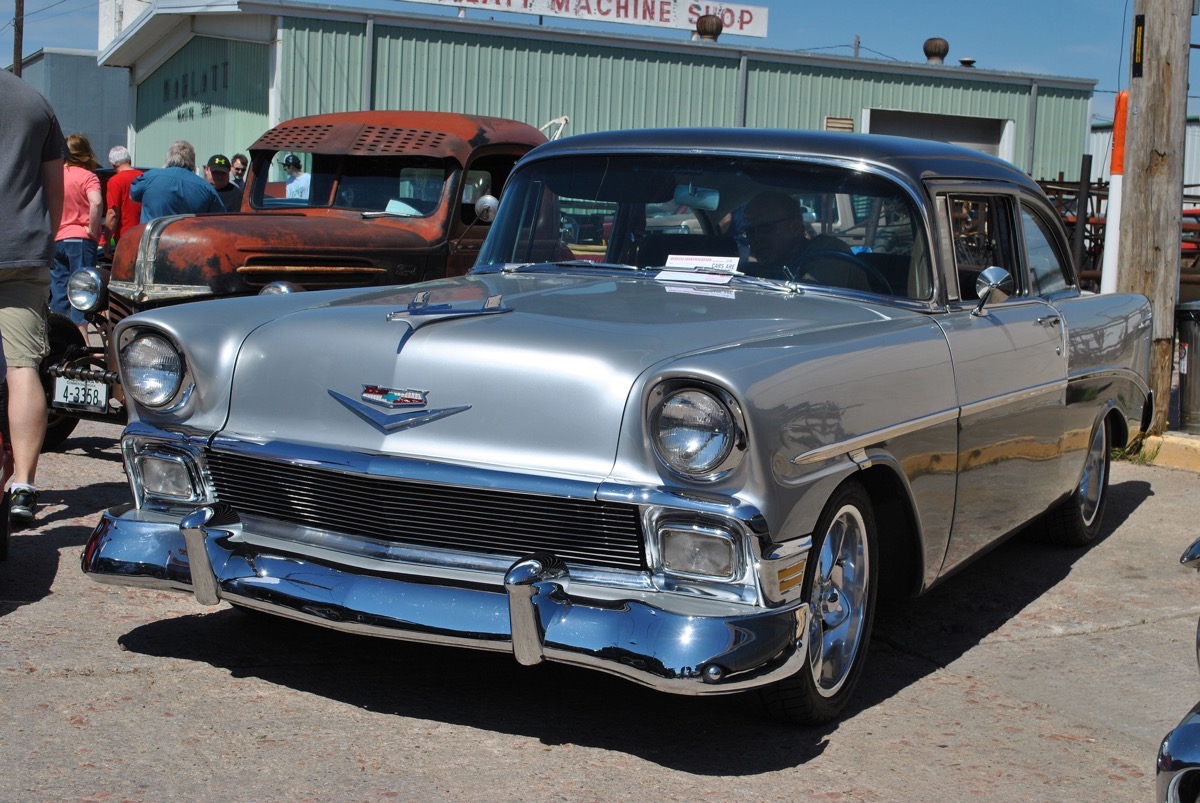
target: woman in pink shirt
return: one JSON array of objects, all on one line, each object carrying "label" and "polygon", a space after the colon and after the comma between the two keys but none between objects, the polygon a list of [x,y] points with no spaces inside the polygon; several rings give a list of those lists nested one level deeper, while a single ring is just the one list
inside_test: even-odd
[{"label": "woman in pink shirt", "polygon": [[61,224],[56,236],[54,265],[51,272],[50,311],[67,317],[79,326],[87,340],[86,321],[82,313],[72,307],[67,298],[67,283],[71,273],[80,268],[95,266],[101,227],[102,196],[99,180],[93,171],[99,166],[87,136],[73,133],[66,138],[68,153],[64,166],[64,198]]}]

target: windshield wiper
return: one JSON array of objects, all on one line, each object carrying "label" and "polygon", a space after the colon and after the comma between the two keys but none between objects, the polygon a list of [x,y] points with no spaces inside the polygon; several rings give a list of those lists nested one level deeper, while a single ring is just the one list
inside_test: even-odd
[{"label": "windshield wiper", "polygon": [[377,211],[363,211],[360,216],[365,219],[370,219],[384,217],[389,217],[408,218],[421,217],[420,213],[411,213],[396,211],[379,210]]}]

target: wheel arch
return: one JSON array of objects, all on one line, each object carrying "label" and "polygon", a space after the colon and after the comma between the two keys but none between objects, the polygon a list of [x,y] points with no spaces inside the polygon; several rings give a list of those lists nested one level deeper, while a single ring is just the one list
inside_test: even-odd
[{"label": "wheel arch", "polygon": [[1110,448],[1123,449],[1129,445],[1130,433],[1128,422],[1117,405],[1113,404],[1108,407],[1098,421],[1105,422],[1109,428]]},{"label": "wheel arch", "polygon": [[877,458],[853,476],[867,491],[875,515],[879,555],[877,561],[880,595],[885,598],[893,598],[914,596],[920,592],[924,573],[922,540],[912,494],[898,467],[890,460]]}]

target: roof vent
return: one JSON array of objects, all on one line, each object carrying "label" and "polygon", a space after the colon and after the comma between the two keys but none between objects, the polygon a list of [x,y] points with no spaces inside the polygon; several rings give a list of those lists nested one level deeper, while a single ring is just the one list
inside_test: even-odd
[{"label": "roof vent", "polygon": [[923,47],[924,53],[929,64],[944,64],[945,58],[949,51],[949,43],[945,39],[938,37],[934,37],[926,40]]},{"label": "roof vent", "polygon": [[700,41],[711,42],[716,42],[723,29],[723,22],[720,15],[713,14],[705,14],[699,16],[696,21],[695,30]]},{"label": "roof vent", "polygon": [[959,59],[959,64],[964,68],[974,68],[976,63],[976,59],[964,57]]}]

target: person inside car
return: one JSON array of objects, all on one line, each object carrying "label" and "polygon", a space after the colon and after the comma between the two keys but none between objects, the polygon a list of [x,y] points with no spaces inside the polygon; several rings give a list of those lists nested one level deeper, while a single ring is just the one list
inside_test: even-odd
[{"label": "person inside car", "polygon": [[819,234],[813,235],[805,224],[802,207],[796,199],[782,191],[766,190],[757,195],[745,206],[743,231],[750,247],[750,258],[742,260],[741,271],[752,275],[789,281],[801,281],[867,291],[871,289],[865,271],[856,266],[851,250],[844,241],[831,235]]}]

